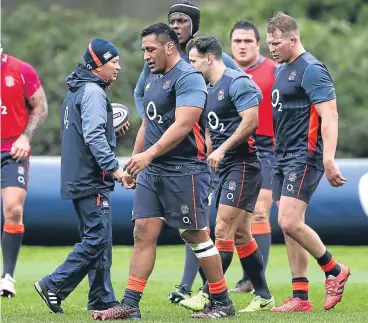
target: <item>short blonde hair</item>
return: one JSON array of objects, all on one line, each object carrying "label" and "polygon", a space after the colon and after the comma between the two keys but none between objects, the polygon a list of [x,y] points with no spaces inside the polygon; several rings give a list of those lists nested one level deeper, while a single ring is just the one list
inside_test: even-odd
[{"label": "short blonde hair", "polygon": [[274,33],[278,30],[283,34],[287,33],[298,33],[299,35],[299,30],[296,21],[290,16],[282,12],[278,12],[273,15],[273,16],[269,21],[267,28],[267,33],[273,34]]}]

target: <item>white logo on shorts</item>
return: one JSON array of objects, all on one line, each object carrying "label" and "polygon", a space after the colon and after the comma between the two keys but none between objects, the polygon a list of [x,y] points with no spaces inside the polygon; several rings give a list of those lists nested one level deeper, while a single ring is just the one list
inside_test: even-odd
[{"label": "white logo on shorts", "polygon": [[22,175],[18,176],[18,182],[24,185],[25,185],[25,180],[24,176],[20,176]]},{"label": "white logo on shorts", "polygon": [[227,199],[232,201],[233,203],[234,201],[234,194],[232,193],[228,193],[227,195]]},{"label": "white logo on shorts", "polygon": [[191,224],[191,222],[189,218],[190,217],[185,216],[182,218],[183,222],[183,223],[187,224]]},{"label": "white logo on shorts", "polygon": [[295,182],[296,178],[297,177],[295,172],[291,172],[288,179],[290,182]]},{"label": "white logo on shorts", "polygon": [[[181,206],[181,213],[184,215],[189,214],[189,209],[188,205],[184,204]],[[183,220],[184,222],[184,217]]]},{"label": "white logo on shorts", "polygon": [[230,181],[229,184],[228,190],[229,189],[231,191],[235,191],[236,187],[236,183],[234,181]]},{"label": "white logo on shorts", "polygon": [[293,185],[289,184],[288,183],[287,187],[286,187],[289,192],[293,191]]},{"label": "white logo on shorts", "polygon": [[23,166],[19,166],[18,169],[18,174],[20,175],[24,175],[25,174],[25,170]]}]

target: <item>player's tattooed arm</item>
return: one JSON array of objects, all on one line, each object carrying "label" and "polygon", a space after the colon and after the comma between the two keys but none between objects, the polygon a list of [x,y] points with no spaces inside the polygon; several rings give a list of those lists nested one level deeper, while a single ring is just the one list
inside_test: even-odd
[{"label": "player's tattooed arm", "polygon": [[48,114],[48,106],[46,96],[42,87],[40,87],[32,96],[28,98],[28,102],[31,107],[31,110],[29,116],[28,123],[25,130],[23,131],[23,135],[27,136],[31,140],[33,136],[35,131],[45,120]]}]

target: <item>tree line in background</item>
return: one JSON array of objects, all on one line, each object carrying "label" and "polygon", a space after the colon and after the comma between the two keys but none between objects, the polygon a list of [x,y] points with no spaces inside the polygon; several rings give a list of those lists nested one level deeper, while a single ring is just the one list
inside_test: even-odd
[{"label": "tree line in background", "polygon": [[[149,24],[160,21],[166,21],[166,15],[152,21],[144,21],[134,20],[124,16],[118,19],[102,18],[96,14],[80,10],[72,10],[56,5],[50,7],[47,11],[42,11],[36,5],[24,4],[10,14],[2,10],[2,45],[5,52],[31,63],[36,69],[42,81],[49,103],[49,116],[47,121],[38,131],[34,139],[32,147],[33,155],[60,155],[60,132],[59,111],[67,88],[65,82],[66,77],[72,72],[77,61],[82,61],[82,55],[89,41],[96,37],[107,38],[119,48],[122,68],[118,81],[112,85],[109,95],[112,101],[122,103],[128,106],[132,112],[130,133],[118,140],[118,155],[126,155],[131,153],[140,123],[140,119],[134,106],[133,91],[143,64],[143,56],[140,49],[140,31]],[[271,3],[266,0],[253,1],[245,0],[237,0],[230,4],[225,2],[217,3],[204,3],[201,7],[201,18],[200,35],[209,34],[218,36],[226,52],[230,53],[229,31],[237,20],[244,19],[252,20],[260,29],[263,55],[270,56],[265,41],[267,22],[274,12],[282,10],[296,18],[301,30],[302,41],[306,49],[311,52],[327,66],[335,81],[339,114],[339,130],[338,157],[368,157],[368,101],[366,88],[368,83],[368,30],[365,25],[368,20],[368,5],[366,0],[275,0]]]}]

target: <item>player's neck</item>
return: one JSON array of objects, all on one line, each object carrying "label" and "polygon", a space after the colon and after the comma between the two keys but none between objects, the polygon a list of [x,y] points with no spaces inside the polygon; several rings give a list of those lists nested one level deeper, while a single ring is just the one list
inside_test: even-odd
[{"label": "player's neck", "polygon": [[171,57],[170,58],[167,65],[165,70],[163,74],[167,74],[176,64],[180,61],[181,57],[179,53],[176,54]]},{"label": "player's neck", "polygon": [[186,52],[186,46],[189,41],[189,39],[187,43],[182,43],[179,45],[180,49],[180,53],[181,53],[185,54]]},{"label": "player's neck", "polygon": [[227,67],[226,67],[222,61],[218,61],[220,62],[215,62],[213,68],[209,77],[208,80],[210,84],[215,85],[222,77]]},{"label": "player's neck", "polygon": [[306,52],[306,51],[302,45],[299,45],[298,47],[291,57],[288,61],[287,63],[290,64],[294,62],[297,58],[305,52]]},{"label": "player's neck", "polygon": [[251,68],[255,65],[256,65],[260,58],[260,57],[259,53],[254,59],[246,63],[242,63],[235,60],[236,64],[243,70],[245,71]]}]

